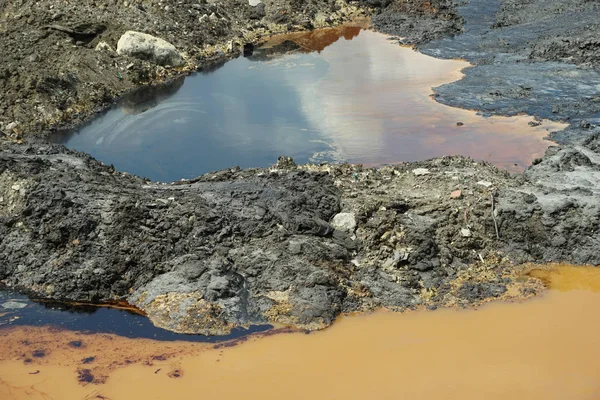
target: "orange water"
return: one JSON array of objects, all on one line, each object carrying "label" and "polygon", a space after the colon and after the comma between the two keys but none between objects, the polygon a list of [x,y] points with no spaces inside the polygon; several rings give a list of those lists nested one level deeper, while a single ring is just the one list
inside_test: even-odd
[{"label": "orange water", "polygon": [[[127,339],[106,335],[84,335],[74,332],[53,332],[45,328],[11,328],[0,333],[0,399],[7,399],[205,399],[459,399],[600,399],[600,292],[600,269],[568,267],[555,269],[555,276],[560,276],[560,290],[550,290],[540,297],[521,303],[498,303],[486,305],[478,310],[439,310],[431,312],[420,311],[401,314],[382,311],[371,315],[345,317],[328,329],[308,335],[297,333],[254,338],[232,347],[214,348],[208,344],[168,343]],[[83,369],[88,369],[98,383],[80,384],[77,379]],[[67,343],[78,338],[83,342],[82,348],[74,348]],[[35,350],[44,350],[44,356],[36,358],[29,355]],[[97,357],[91,364],[83,364],[82,359],[92,356]],[[33,359],[24,364],[24,357]]]}]

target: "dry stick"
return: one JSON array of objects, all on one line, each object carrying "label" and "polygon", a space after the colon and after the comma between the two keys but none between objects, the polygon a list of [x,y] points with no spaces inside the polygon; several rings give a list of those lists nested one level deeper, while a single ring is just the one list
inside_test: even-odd
[{"label": "dry stick", "polygon": [[497,221],[495,215],[495,214],[494,193],[492,191],[490,194],[491,202],[492,212],[491,212],[495,228],[495,229],[497,240],[500,240],[499,230],[498,228]]}]

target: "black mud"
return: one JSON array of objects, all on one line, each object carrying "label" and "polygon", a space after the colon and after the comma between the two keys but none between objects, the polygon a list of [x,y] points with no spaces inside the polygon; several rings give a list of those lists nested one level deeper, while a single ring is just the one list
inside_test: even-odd
[{"label": "black mud", "polygon": [[[517,284],[517,296],[532,294],[531,288],[518,288],[513,265],[526,261],[563,261],[600,265],[599,245],[600,188],[599,75],[593,65],[597,52],[594,41],[600,6],[591,1],[496,1],[470,0],[457,5],[450,2],[369,2],[378,11],[374,25],[436,57],[465,58],[474,64],[463,80],[435,89],[438,102],[503,116],[524,113],[572,123],[566,131],[552,136],[560,145],[552,148],[520,177],[460,156],[370,170],[351,165],[297,167],[283,158],[274,168],[247,170],[230,169],[178,184],[159,184],[122,174],[82,154],[71,152],[60,146],[35,142],[19,145],[8,139],[0,141],[0,279],[9,285],[26,287],[50,298],[93,301],[128,300],[145,311],[156,325],[181,333],[227,334],[237,326],[252,323],[280,323],[313,330],[329,325],[339,312],[368,310],[383,306],[402,309],[419,305],[475,304],[488,298],[505,298]],[[179,45],[188,39],[166,36]],[[25,92],[16,91],[13,97],[25,99]]]}]

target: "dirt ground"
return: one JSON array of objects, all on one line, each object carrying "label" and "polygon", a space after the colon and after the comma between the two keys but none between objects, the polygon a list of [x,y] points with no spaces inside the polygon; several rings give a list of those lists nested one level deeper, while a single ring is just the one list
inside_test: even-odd
[{"label": "dirt ground", "polygon": [[[566,2],[469,0],[458,6],[449,1],[364,1],[352,4],[322,1],[264,1],[264,7],[226,0],[215,2],[101,2],[18,1],[1,3],[0,36],[0,122],[6,137],[0,139],[0,282],[26,288],[52,298],[91,301],[125,299],[143,309],[157,325],[177,332],[223,334],[235,326],[269,322],[316,330],[330,324],[339,313],[380,308],[404,309],[417,306],[472,305],[498,298],[527,297],[542,289],[518,278],[520,263],[558,261],[599,265],[600,134],[598,127],[598,72],[593,66],[597,51],[589,29],[596,29],[599,5],[581,0]],[[297,166],[284,157],[271,169],[226,170],[176,184],[154,183],[123,174],[85,155],[43,141],[44,132],[78,124],[131,88],[204,67],[216,59],[236,55],[244,45],[272,32],[333,24],[372,12],[374,26],[423,52],[442,58],[465,58],[474,64],[463,80],[435,89],[438,102],[505,116],[525,112],[535,116],[572,122],[567,131],[553,136],[559,143],[522,175],[511,175],[488,164],[459,156],[370,170],[354,165]],[[167,68],[116,54],[113,50],[120,35],[129,29],[142,30],[172,42],[188,61],[183,69]],[[206,14],[211,22],[206,26],[198,22]]]}]

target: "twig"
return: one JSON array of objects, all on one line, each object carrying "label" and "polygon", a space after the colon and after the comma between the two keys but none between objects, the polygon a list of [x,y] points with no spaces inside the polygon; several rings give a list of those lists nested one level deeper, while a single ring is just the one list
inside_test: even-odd
[{"label": "twig", "polygon": [[495,232],[496,234],[497,240],[500,240],[499,230],[498,228],[497,221],[495,215],[495,205],[494,194],[492,191],[490,194],[491,202],[491,204],[492,212],[491,212],[495,228]]}]

